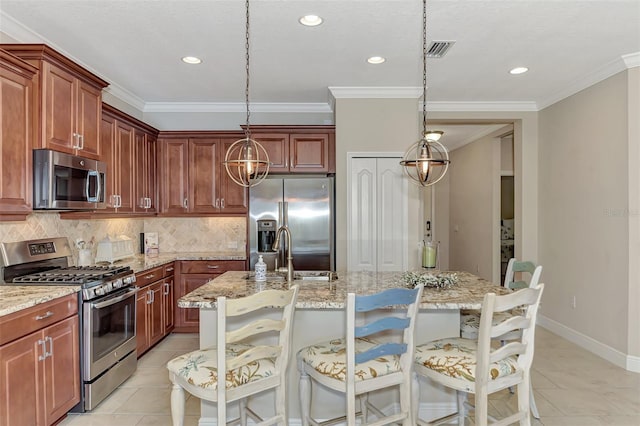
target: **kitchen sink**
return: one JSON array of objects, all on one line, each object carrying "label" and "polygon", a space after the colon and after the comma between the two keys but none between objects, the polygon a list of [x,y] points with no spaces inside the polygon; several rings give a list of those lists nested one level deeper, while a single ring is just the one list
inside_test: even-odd
[{"label": "kitchen sink", "polygon": [[[294,271],[294,281],[334,281],[338,279],[338,274],[334,271]],[[272,271],[267,272],[266,281],[286,281],[286,272],[277,272]],[[248,280],[255,280],[255,272],[249,272],[245,278]]]}]

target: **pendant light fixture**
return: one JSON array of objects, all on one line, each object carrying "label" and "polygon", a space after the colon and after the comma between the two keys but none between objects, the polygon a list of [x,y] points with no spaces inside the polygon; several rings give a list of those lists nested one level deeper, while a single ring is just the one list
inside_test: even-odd
[{"label": "pendant light fixture", "polygon": [[448,153],[446,149],[439,141],[440,137],[443,135],[443,131],[433,130],[427,130],[426,121],[427,112],[426,111],[426,66],[427,52],[426,29],[426,0],[423,0],[422,43],[423,41],[423,87],[422,110],[422,138],[409,147],[400,163],[404,168],[405,174],[416,184],[424,187],[432,185],[436,183],[442,179],[446,173],[450,162]]},{"label": "pendant light fixture", "polygon": [[223,164],[229,177],[237,184],[246,187],[252,187],[257,185],[263,181],[268,175],[270,164],[268,154],[262,145],[251,138],[250,123],[249,93],[250,79],[249,28],[250,26],[249,4],[249,0],[245,0],[246,21],[245,25],[246,73],[245,98],[246,110],[246,116],[245,137],[234,142],[227,150]]}]

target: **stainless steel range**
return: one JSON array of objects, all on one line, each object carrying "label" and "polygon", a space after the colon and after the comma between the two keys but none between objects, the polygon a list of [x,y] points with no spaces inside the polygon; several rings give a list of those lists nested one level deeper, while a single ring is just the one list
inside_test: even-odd
[{"label": "stainless steel range", "polygon": [[71,285],[80,286],[79,298],[81,369],[82,385],[80,402],[72,411],[83,412],[94,408],[137,369],[136,339],[136,298],[135,275],[129,266],[99,266],[79,267],[69,266],[69,258],[72,254],[68,240],[64,237],[7,243],[0,243],[0,254],[2,258],[0,277],[5,285]]}]

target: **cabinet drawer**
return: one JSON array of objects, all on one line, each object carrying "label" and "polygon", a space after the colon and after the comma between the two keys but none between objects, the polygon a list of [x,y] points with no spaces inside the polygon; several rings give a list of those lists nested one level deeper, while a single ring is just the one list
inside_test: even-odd
[{"label": "cabinet drawer", "polygon": [[166,277],[173,276],[175,272],[175,262],[173,262],[163,266],[163,277]]},{"label": "cabinet drawer", "polygon": [[163,270],[163,266],[159,266],[136,274],[136,285],[141,288],[145,286],[163,278],[164,274]]},{"label": "cabinet drawer", "polygon": [[245,269],[245,261],[228,260],[224,261],[210,260],[212,261],[180,261],[180,272],[183,274],[215,274],[233,270],[236,271],[240,271]]},{"label": "cabinet drawer", "polygon": [[0,345],[4,344],[60,321],[78,313],[78,298],[77,294],[73,294],[49,301],[27,309],[4,316],[0,318]]}]

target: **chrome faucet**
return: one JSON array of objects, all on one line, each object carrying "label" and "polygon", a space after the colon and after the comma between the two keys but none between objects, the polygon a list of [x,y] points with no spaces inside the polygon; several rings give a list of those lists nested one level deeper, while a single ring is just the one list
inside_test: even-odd
[{"label": "chrome faucet", "polygon": [[293,259],[291,251],[292,246],[291,241],[291,234],[290,229],[285,225],[280,226],[276,232],[275,240],[272,245],[272,250],[277,252],[279,250],[281,235],[283,232],[286,234],[287,266],[287,281],[292,283],[294,274],[293,267]]}]

